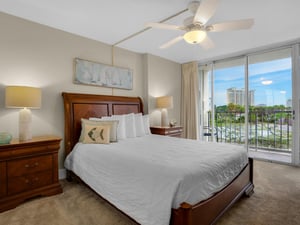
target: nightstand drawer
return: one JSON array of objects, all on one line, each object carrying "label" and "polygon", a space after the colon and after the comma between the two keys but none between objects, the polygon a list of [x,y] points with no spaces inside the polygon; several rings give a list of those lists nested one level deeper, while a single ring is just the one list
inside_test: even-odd
[{"label": "nightstand drawer", "polygon": [[11,161],[10,160],[7,164],[8,171],[8,177],[16,177],[38,172],[48,170],[52,168],[52,155],[45,155],[47,156],[42,156],[29,158]]},{"label": "nightstand drawer", "polygon": [[152,134],[156,134],[160,135],[176,137],[181,137],[183,130],[184,129],[180,126],[175,126],[173,127],[150,127],[151,131]]},{"label": "nightstand drawer", "polygon": [[47,185],[51,184],[52,182],[52,171],[50,170],[48,171],[31,174],[19,177],[12,178],[8,179],[8,195],[10,195],[33,189]]},{"label": "nightstand drawer", "polygon": [[182,128],[178,128],[174,129],[170,129],[165,131],[165,135],[174,136],[176,136],[181,135],[181,134],[183,130]]}]

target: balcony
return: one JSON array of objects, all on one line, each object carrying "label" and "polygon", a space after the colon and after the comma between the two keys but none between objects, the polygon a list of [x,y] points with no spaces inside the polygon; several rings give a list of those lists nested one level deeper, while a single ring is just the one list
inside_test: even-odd
[{"label": "balcony", "polygon": [[[248,115],[248,139],[249,153],[257,155],[262,155],[265,157],[271,153],[278,153],[277,156],[283,158],[287,155],[289,159],[282,160],[289,163],[292,146],[292,137],[293,139],[292,127],[293,111],[285,109],[273,110],[261,109],[257,110],[250,111]],[[211,138],[213,132],[216,140],[214,141],[226,143],[245,144],[245,140],[246,136],[245,131],[245,112],[219,112],[216,110],[215,114],[214,133],[211,129],[212,126],[211,121],[211,112],[208,112],[208,126],[204,128],[204,136]]]}]

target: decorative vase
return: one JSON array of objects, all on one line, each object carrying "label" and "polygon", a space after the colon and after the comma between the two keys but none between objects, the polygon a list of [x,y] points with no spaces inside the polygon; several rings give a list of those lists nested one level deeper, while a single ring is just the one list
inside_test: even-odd
[{"label": "decorative vase", "polygon": [[6,132],[0,132],[0,144],[9,144],[12,138],[12,135]]}]

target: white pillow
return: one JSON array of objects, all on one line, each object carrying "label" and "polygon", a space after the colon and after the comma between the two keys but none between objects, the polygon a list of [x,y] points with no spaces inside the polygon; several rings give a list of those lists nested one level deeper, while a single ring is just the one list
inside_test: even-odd
[{"label": "white pillow", "polygon": [[118,120],[119,122],[117,130],[117,134],[118,140],[126,139],[126,138],[125,117],[124,115],[113,115],[112,118],[114,120]]},{"label": "white pillow", "polygon": [[150,125],[149,119],[149,115],[143,115],[142,117],[143,119],[143,123],[146,136],[147,135],[151,134]]},{"label": "white pillow", "polygon": [[135,117],[134,113],[129,113],[131,114],[126,114],[125,116],[125,120],[126,136],[128,138],[132,138],[136,137],[136,132],[135,121]]},{"label": "white pillow", "polygon": [[135,120],[136,136],[138,137],[145,136],[145,131],[144,124],[143,120],[142,113],[137,113],[139,114],[135,114]]}]

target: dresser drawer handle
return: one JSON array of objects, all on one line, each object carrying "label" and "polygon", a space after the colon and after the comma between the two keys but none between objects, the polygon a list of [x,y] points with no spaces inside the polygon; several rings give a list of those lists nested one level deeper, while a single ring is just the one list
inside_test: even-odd
[{"label": "dresser drawer handle", "polygon": [[36,162],[35,163],[31,165],[27,164],[26,163],[25,168],[33,168],[38,166],[39,164],[40,163]]},{"label": "dresser drawer handle", "polygon": [[25,183],[29,185],[33,185],[34,183],[39,182],[39,179],[40,178],[36,177],[32,179],[25,179]]}]

